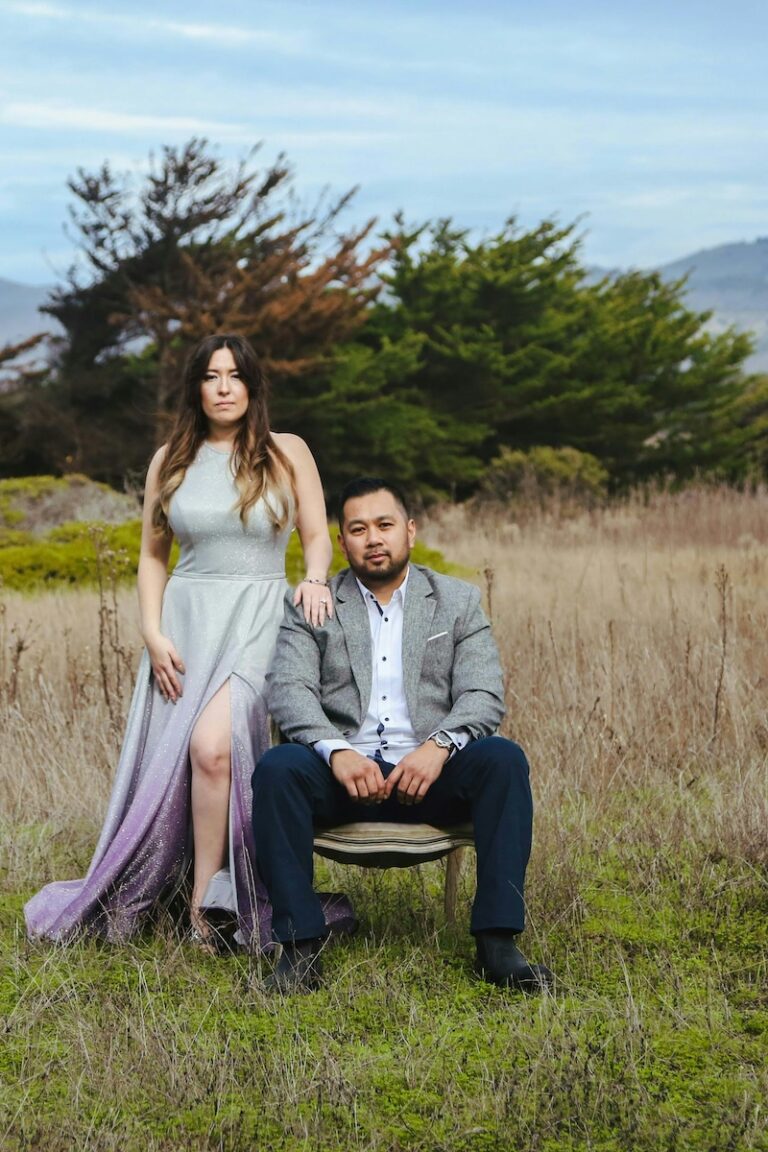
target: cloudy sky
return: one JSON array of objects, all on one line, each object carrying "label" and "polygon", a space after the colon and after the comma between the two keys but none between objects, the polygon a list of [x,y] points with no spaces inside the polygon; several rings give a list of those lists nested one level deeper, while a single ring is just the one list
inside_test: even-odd
[{"label": "cloudy sky", "polygon": [[474,0],[279,0],[208,0],[107,2],[103,0],[0,0],[0,276],[32,284],[58,280],[73,256],[64,229],[69,198],[66,176],[108,161],[117,169],[143,170],[150,151],[204,134],[225,158],[239,159],[259,140],[266,162],[284,150],[295,168],[296,189],[309,200],[325,185],[339,193],[359,184],[349,224],[376,214],[385,226],[399,208],[414,222],[445,215],[481,233],[496,230],[513,214],[527,227],[552,216],[565,223],[582,216],[587,260],[609,266],[650,266],[728,241],[749,240],[768,233],[768,4],[763,0],[641,0]]}]

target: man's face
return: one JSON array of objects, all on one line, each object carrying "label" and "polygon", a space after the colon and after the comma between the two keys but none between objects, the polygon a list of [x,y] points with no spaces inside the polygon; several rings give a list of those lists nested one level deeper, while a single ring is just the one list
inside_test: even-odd
[{"label": "man's face", "polygon": [[379,587],[398,584],[401,575],[407,567],[416,532],[414,521],[407,519],[403,510],[389,491],[380,491],[349,499],[344,506],[344,523],[339,535],[339,543],[351,569],[366,586]]}]

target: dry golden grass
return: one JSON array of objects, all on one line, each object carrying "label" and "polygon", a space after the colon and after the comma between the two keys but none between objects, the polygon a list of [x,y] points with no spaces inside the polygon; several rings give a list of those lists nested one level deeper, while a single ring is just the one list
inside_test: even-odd
[{"label": "dry golden grass", "polygon": [[5,594],[0,612],[0,668],[3,697],[0,724],[0,807],[5,817],[20,823],[34,823],[52,818],[63,825],[85,819],[97,826],[107,803],[120,737],[111,721],[109,703],[119,715],[126,710],[132,685],[130,680],[140,652],[134,591],[119,591],[118,646],[100,640],[100,605],[97,591],[54,591],[29,598],[15,593]]},{"label": "dry golden grass", "polygon": [[[627,822],[661,846],[691,830],[681,815],[686,811],[701,833],[760,864],[768,860],[766,758],[768,751],[768,492],[741,494],[725,488],[704,488],[677,494],[657,493],[646,506],[638,497],[613,508],[563,519],[550,512],[514,520],[514,514],[451,508],[432,518],[425,531],[428,542],[445,549],[452,560],[479,570],[506,670],[508,713],[504,731],[528,749],[539,803],[538,840],[549,833],[556,842],[565,797],[591,819],[620,792]],[[633,800],[651,785],[663,784],[665,795],[680,794],[671,828],[661,813]],[[683,797],[708,793],[707,805],[682,803]]]}]

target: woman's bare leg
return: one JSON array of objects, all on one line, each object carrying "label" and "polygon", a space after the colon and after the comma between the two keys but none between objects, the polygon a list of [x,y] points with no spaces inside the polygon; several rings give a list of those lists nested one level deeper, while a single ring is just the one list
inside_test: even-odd
[{"label": "woman's bare leg", "polygon": [[206,936],[205,922],[198,909],[210,880],[226,863],[228,856],[229,803],[231,779],[231,727],[230,688],[228,680],[209,702],[195,724],[190,743],[190,757],[192,776],[191,795],[194,853],[194,873],[191,912],[192,926]]}]

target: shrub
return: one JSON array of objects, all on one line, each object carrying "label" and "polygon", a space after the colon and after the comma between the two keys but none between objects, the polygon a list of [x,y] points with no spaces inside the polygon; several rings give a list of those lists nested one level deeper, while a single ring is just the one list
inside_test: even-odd
[{"label": "shrub", "polygon": [[70,523],[59,526],[42,538],[34,538],[4,546],[0,540],[0,581],[4,587],[21,591],[30,591],[58,585],[93,585],[98,583],[100,563],[108,565],[110,577],[114,575],[119,580],[134,578],[138,561],[141,527],[140,521],[136,520],[120,525]]},{"label": "shrub", "polygon": [[555,448],[541,445],[524,451],[503,446],[499,454],[491,462],[483,477],[478,497],[480,501],[508,502],[512,499],[540,503],[557,498],[564,498],[580,503],[592,504],[600,501],[606,493],[609,474],[597,458],[589,454],[570,447]]}]

